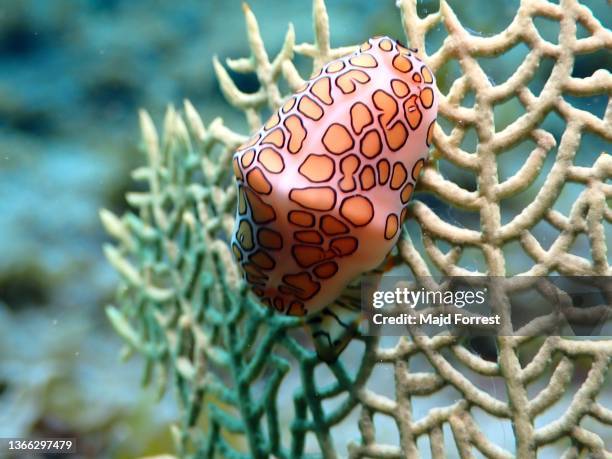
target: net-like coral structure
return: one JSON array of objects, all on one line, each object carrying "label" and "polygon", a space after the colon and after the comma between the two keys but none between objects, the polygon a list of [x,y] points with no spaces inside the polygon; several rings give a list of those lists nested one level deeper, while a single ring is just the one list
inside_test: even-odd
[{"label": "net-like coral structure", "polygon": [[[146,112],[140,114],[147,164],[133,171],[134,180],[145,182],[146,190],[126,195],[133,210],[119,217],[102,210],[102,223],[118,243],[105,246],[106,255],[121,276],[116,305],[106,310],[113,325],[127,343],[126,353],[139,352],[147,359],[145,381],[155,380],[162,391],[171,379],[181,410],[181,421],[172,427],[179,457],[280,458],[314,457],[391,458],[416,457],[534,457],[554,446],[553,457],[609,457],[611,412],[605,401],[606,376],[612,355],[612,339],[577,339],[552,333],[540,339],[512,335],[497,337],[494,359],[478,353],[449,334],[401,336],[392,340],[358,335],[335,363],[321,362],[303,332],[303,319],[278,315],[259,304],[243,282],[228,246],[234,222],[236,191],[231,172],[231,156],[249,134],[231,131],[219,117],[206,125],[188,101],[181,112],[169,108],[161,137]],[[511,277],[494,293],[503,301],[521,278],[558,274],[578,276],[611,276],[607,250],[612,212],[608,204],[612,196],[612,156],[602,151],[592,155],[590,164],[578,158],[583,137],[592,135],[605,144],[612,139],[611,74],[603,68],[585,77],[572,75],[577,56],[611,50],[612,36],[587,7],[574,0],[561,0],[560,5],[542,0],[522,0],[510,25],[493,36],[478,36],[463,25],[447,2],[441,0],[439,11],[419,16],[415,0],[397,1],[408,44],[419,49],[421,58],[436,72],[442,93],[431,161],[424,170],[398,245],[397,257],[415,278],[431,279],[438,275]],[[356,50],[356,46],[331,48],[328,16],[323,0],[313,0],[315,43],[297,43],[290,25],[281,50],[271,59],[263,42],[254,13],[244,7],[251,56],[226,62],[233,72],[255,74],[261,86],[255,93],[241,92],[219,60],[212,63],[227,102],[244,112],[251,132],[261,127],[263,114],[277,109],[288,95],[305,82],[293,61],[296,53],[311,59],[313,74],[327,62]],[[505,81],[493,82],[483,61],[498,62],[519,45],[528,51]],[[489,417],[509,424],[509,441],[499,442],[485,430]],[[523,112],[505,126],[499,126],[499,106],[517,100]],[[607,99],[602,118],[576,100],[597,95]],[[556,43],[539,34],[536,17],[559,25]],[[501,170],[502,157],[520,150],[528,153],[509,174]],[[568,186],[579,191],[565,212],[557,204]],[[510,259],[520,251],[528,261],[523,269],[509,269]],[[446,208],[475,215],[470,226],[448,212]],[[448,164],[471,180],[454,180],[441,165]],[[436,49],[430,50],[428,33],[445,34]],[[543,86],[535,88],[529,83],[547,66]],[[546,129],[553,114],[560,129],[557,136]],[[503,207],[518,196],[524,196],[521,207]],[[510,309],[501,307],[502,320],[510,325]],[[587,242],[581,251],[573,247],[584,236]],[[556,410],[544,423],[537,422],[549,410]],[[427,409],[415,409],[424,399]],[[465,139],[474,134],[473,146]]]}]

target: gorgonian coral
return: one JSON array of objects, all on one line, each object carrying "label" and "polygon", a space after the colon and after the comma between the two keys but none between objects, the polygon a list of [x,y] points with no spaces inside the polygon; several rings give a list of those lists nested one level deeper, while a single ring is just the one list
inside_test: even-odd
[{"label": "gorgonian coral", "polygon": [[[356,336],[343,356],[331,365],[322,362],[297,333],[303,324],[299,318],[276,315],[262,307],[241,281],[229,248],[237,198],[232,178],[231,155],[249,136],[229,129],[217,118],[206,127],[191,104],[186,103],[183,115],[169,108],[161,140],[146,112],[140,113],[148,164],[134,171],[134,178],[148,183],[148,191],[127,194],[134,211],[119,218],[103,210],[102,221],[119,245],[104,248],[109,259],[121,275],[117,307],[108,307],[110,320],[131,348],[145,355],[148,375],[157,368],[160,382],[170,375],[177,390],[183,416],[174,430],[179,456],[215,457],[301,457],[308,449],[324,457],[414,457],[428,447],[432,457],[444,457],[449,441],[462,457],[471,457],[473,448],[490,457],[532,457],[552,443],[565,450],[566,457],[610,455],[594,424],[612,425],[612,413],[600,399],[612,353],[612,340],[577,340],[553,335],[537,340],[511,336],[497,338],[498,356],[492,362],[467,349],[454,336],[405,336],[383,346],[376,337]],[[501,32],[489,37],[473,35],[463,26],[448,3],[442,1],[438,12],[419,17],[415,0],[397,2],[409,45],[421,49],[421,56],[441,81],[440,125],[433,130],[434,158],[424,170],[418,191],[427,192],[443,205],[477,216],[470,228],[416,196],[396,248],[398,258],[418,279],[436,275],[510,274],[509,258],[520,251],[530,261],[526,267],[511,273],[538,276],[552,274],[610,276],[606,236],[609,232],[612,158],[602,151],[589,165],[579,159],[580,143],[586,134],[609,142],[612,136],[609,96],[612,86],[611,74],[603,68],[583,78],[572,75],[577,56],[611,48],[612,35],[585,6],[574,0],[562,0],[559,5],[542,0],[522,0],[512,22]],[[292,62],[295,52],[312,59],[313,75],[326,63],[354,51],[356,47],[331,48],[324,0],[314,0],[315,43],[296,44],[293,28],[289,27],[282,50],[272,60],[266,51],[253,12],[245,10],[251,57],[226,61],[234,72],[255,74],[261,86],[255,93],[240,92],[221,63],[213,62],[222,90],[230,103],[244,112],[251,132],[260,128],[262,110],[276,110],[286,101],[279,85],[282,78],[294,92],[305,82]],[[504,81],[491,82],[483,60],[501,63],[518,44],[528,49],[520,63]],[[512,423],[513,441],[500,446],[484,433],[486,415]],[[599,94],[609,99],[602,118],[587,110],[572,98]],[[504,154],[519,149],[530,152],[506,178],[500,166]],[[543,38],[536,25],[538,16],[560,24],[556,44]],[[499,123],[499,106],[515,99],[523,112],[504,126]],[[561,414],[539,426],[535,421],[566,396],[567,405]],[[461,170],[476,185],[470,188],[445,174],[445,163]],[[558,206],[563,190],[572,185],[580,190],[568,211]],[[426,36],[433,31],[446,34],[437,48],[425,54]],[[586,375],[576,391],[569,390],[572,376],[580,365],[586,365]],[[528,202],[508,214],[504,207],[527,189]],[[414,406],[423,395],[430,403],[425,415],[416,419]],[[482,384],[490,379],[498,382],[504,393],[492,395]],[[572,248],[581,235],[587,235],[588,250],[576,253]],[[546,119],[556,113],[559,132],[550,133]],[[516,284],[507,283],[495,293],[503,300]],[[548,227],[546,245],[538,238],[543,223]],[[521,360],[525,348],[533,351],[532,359]],[[400,436],[388,437],[389,426],[394,426]],[[551,64],[547,75],[541,76],[545,61]],[[378,373],[385,367],[390,371],[382,381]],[[541,383],[534,395],[530,388],[535,380]],[[392,382],[392,389],[385,392],[383,380]],[[422,370],[414,371],[415,362],[424,362]],[[509,322],[508,309],[499,312]],[[473,146],[465,139],[474,132]],[[534,182],[541,186],[529,194]]]}]

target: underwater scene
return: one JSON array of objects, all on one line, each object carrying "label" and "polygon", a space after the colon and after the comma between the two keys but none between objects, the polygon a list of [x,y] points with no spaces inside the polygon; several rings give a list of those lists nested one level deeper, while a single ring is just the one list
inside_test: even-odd
[{"label": "underwater scene", "polygon": [[612,456],[612,271],[609,246],[612,239],[612,16],[609,3],[601,0],[248,0],[52,0],[5,0],[0,9],[0,459],[63,457],[88,458],[603,458]]}]

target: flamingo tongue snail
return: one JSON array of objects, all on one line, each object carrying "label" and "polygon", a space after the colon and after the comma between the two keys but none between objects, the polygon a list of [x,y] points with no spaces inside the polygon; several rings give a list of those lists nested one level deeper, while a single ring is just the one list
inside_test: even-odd
[{"label": "flamingo tongue snail", "polygon": [[347,332],[357,328],[360,304],[359,280],[362,274],[382,271],[385,259],[397,241],[415,183],[427,157],[437,113],[437,97],[433,72],[417,57],[416,52],[387,37],[368,39],[355,53],[329,63],[282,106],[248,142],[240,146],[232,161],[238,187],[238,200],[236,224],[231,246],[235,257],[243,269],[246,280],[263,303],[282,314],[307,316],[319,355],[326,360],[333,360],[347,343]]}]

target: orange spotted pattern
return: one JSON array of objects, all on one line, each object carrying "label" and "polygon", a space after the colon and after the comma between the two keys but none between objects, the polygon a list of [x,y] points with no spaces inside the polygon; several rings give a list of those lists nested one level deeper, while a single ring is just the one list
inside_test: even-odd
[{"label": "orange spotted pattern", "polygon": [[254,293],[269,307],[289,315],[306,315],[319,311],[337,298],[348,283],[359,275],[380,265],[397,240],[416,181],[428,155],[438,106],[434,76],[412,50],[387,37],[369,39],[356,53],[329,63],[275,113],[253,137],[238,149],[232,163],[238,186],[237,218],[231,249]]}]

